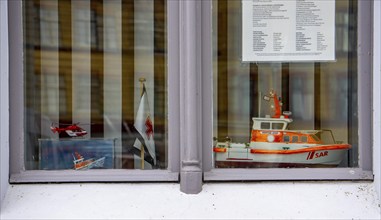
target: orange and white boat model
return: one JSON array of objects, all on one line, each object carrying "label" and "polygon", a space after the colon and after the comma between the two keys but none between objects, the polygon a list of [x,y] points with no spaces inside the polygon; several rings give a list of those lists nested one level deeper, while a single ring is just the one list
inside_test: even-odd
[{"label": "orange and white boat model", "polygon": [[269,96],[263,97],[268,100],[273,99],[275,114],[271,117],[254,117],[250,143],[234,143],[228,138],[223,142],[215,142],[213,149],[215,160],[215,166],[220,168],[233,167],[328,167],[334,167],[340,164],[345,155],[347,150],[351,148],[350,144],[346,144],[336,141],[331,130],[288,130],[288,126],[293,120],[290,118],[291,112],[281,112],[281,104],[275,92],[271,91]]}]

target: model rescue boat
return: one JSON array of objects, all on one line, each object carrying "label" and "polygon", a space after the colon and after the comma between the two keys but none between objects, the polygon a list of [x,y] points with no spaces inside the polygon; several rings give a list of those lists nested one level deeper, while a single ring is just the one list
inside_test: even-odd
[{"label": "model rescue boat", "polygon": [[92,158],[85,160],[83,156],[77,152],[75,152],[73,156],[74,170],[86,170],[94,168],[102,168],[104,164],[105,158],[106,157],[102,157],[97,159]]},{"label": "model rescue boat", "polygon": [[231,167],[326,167],[334,167],[340,164],[345,155],[347,150],[352,147],[348,144],[344,144],[340,142],[336,141],[331,130],[287,130],[292,120],[290,117],[291,112],[281,112],[281,104],[275,92],[271,91],[269,96],[264,97],[268,100],[273,100],[274,104],[274,115],[265,117],[256,117],[252,118],[253,124],[250,143],[234,143],[228,138],[222,142],[215,141],[213,149],[215,160],[215,166],[220,168]]}]

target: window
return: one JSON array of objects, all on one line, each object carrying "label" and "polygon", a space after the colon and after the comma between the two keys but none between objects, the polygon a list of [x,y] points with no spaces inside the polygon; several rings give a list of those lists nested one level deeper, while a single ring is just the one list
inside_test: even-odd
[{"label": "window", "polygon": [[298,136],[292,136],[292,141],[290,141],[295,143],[298,142]]},{"label": "window", "polygon": [[41,43],[42,46],[51,46],[53,47],[58,45],[60,41],[59,29],[58,12],[55,8],[49,5],[45,6],[47,7],[40,7],[39,10],[40,14],[39,15],[40,21],[39,25],[40,29]]},{"label": "window", "polygon": [[[166,114],[156,114],[166,111],[166,86],[166,74],[164,66],[166,52],[154,53],[153,44],[154,36],[145,36],[141,44],[152,45],[144,54],[140,54],[138,49],[124,48],[117,36],[123,36],[126,41],[131,40],[130,35],[135,34],[135,38],[139,38],[140,34],[133,31],[124,32],[123,19],[133,19],[133,17],[126,18],[128,11],[121,11],[122,1],[98,2],[90,3],[70,1],[36,1],[40,10],[41,42],[55,46],[55,50],[29,49],[34,47],[25,47],[27,57],[25,77],[32,80],[26,83],[41,83],[41,87],[36,90],[26,90],[26,109],[34,114],[26,114],[27,121],[32,120],[38,125],[34,132],[25,129],[25,134],[34,135],[26,139],[38,139],[35,143],[26,143],[25,148],[27,152],[35,152],[26,154],[27,169],[55,170],[60,169],[90,169],[94,168],[117,169],[125,168],[162,169],[167,168],[166,151]],[[104,46],[105,50],[97,53],[91,51],[91,47],[96,38],[94,12],[89,6],[104,14],[100,28],[103,32]],[[61,32],[64,46],[75,46],[70,50],[62,50],[58,44],[53,44],[58,37],[58,29],[65,30]],[[154,21],[152,17],[145,20],[152,24],[144,29],[153,33]],[[30,32],[26,32],[25,45],[31,44]],[[142,10],[147,14],[154,15],[152,2],[150,10]],[[127,49],[135,50],[135,54],[122,54]],[[33,14],[25,13],[25,19],[33,18]],[[89,50],[74,50],[77,45]],[[160,40],[165,39],[165,32],[157,32],[162,34]],[[155,23],[165,23],[164,17]],[[33,24],[25,23],[25,29],[32,30],[27,26]],[[125,8],[132,1],[124,1]],[[70,33],[75,37],[70,43]],[[110,48],[114,53],[107,53]],[[74,22],[69,22],[72,16]],[[25,89],[34,87],[28,85]],[[134,63],[126,62],[131,59]],[[144,160],[140,160],[143,154]],[[136,7],[140,4],[136,2]]]},{"label": "window", "polygon": [[307,136],[302,136],[301,138],[301,142],[307,142]]},{"label": "window", "polygon": [[[289,179],[281,174],[285,172],[276,168],[288,168],[290,172],[303,176],[303,167],[315,168],[317,178],[337,178],[323,173],[322,169],[327,169],[327,174],[336,169],[342,171],[343,179],[351,179],[351,175],[345,175],[347,167],[364,173],[369,164],[360,164],[359,157],[369,156],[370,149],[367,141],[361,142],[358,135],[361,130],[370,128],[361,123],[370,119],[364,115],[369,109],[360,107],[359,99],[365,93],[356,85],[369,81],[369,75],[365,75],[361,69],[370,62],[358,57],[361,53],[355,50],[357,44],[365,38],[362,23],[356,20],[358,13],[368,13],[369,6],[360,1],[332,1],[336,16],[333,20],[334,37],[330,40],[338,46],[333,51],[335,58],[330,61],[303,61],[297,58],[286,58],[275,61],[247,61],[243,59],[243,40],[248,33],[243,23],[252,18],[243,17],[244,5],[250,1],[232,1],[221,0],[210,3],[212,20],[208,27],[212,30],[211,35],[212,65],[207,67],[213,72],[211,84],[213,89],[213,116],[212,125],[213,136],[217,139],[214,143],[204,141],[204,154],[210,156],[204,160],[206,173],[204,177],[207,180],[217,180],[238,179],[237,175],[250,180],[263,178],[262,172],[273,173],[273,179]],[[283,37],[282,33],[271,34],[270,31],[257,36],[261,27],[274,26],[271,30],[275,32],[277,23],[271,21],[282,18],[289,19],[293,14],[281,14],[291,10],[293,3],[269,1],[263,2],[253,0],[251,11],[263,13],[261,18],[253,14],[255,24],[253,42],[255,53],[270,45],[278,46],[274,54],[287,44],[291,44],[292,39]],[[208,153],[213,146],[229,136],[232,146],[235,142],[249,144],[249,156],[232,158],[227,157],[232,149],[227,148],[226,153],[221,149],[217,152]],[[296,1],[296,10],[306,10],[305,1]],[[305,36],[302,43],[306,50],[310,52],[308,40],[313,38]],[[299,24],[295,42],[300,42],[301,24]],[[234,151],[237,156],[239,151],[246,152],[247,148],[243,147],[240,149],[236,147]],[[318,1],[310,1],[308,4],[316,9]],[[314,151],[329,152],[317,157]],[[317,39],[322,39],[322,33],[318,32]],[[265,8],[275,4],[264,13]],[[261,127],[256,126],[256,122],[261,122]],[[270,128],[279,132],[268,132]],[[297,50],[301,48],[301,44],[297,44]],[[319,50],[325,49],[319,44]],[[314,16],[320,17],[314,11]],[[261,169],[268,168],[267,172]]]},{"label": "window", "polygon": [[[24,146],[20,150],[23,160],[16,163],[11,182],[29,182],[28,173],[36,173],[42,182],[51,181],[56,177],[64,181],[113,181],[148,181],[161,180],[170,181],[177,180],[178,176],[171,163],[177,149],[170,151],[168,133],[168,115],[167,20],[167,4],[166,0],[144,1],[125,0],[107,1],[35,0],[13,3],[21,5],[23,10],[15,11],[15,15],[23,18],[22,29],[24,34],[18,35],[24,44],[25,59],[21,59],[21,52],[18,59],[24,63],[21,77],[14,81],[25,85],[20,90],[24,101],[17,102],[15,109],[23,109],[13,117],[14,123],[22,125],[14,133]],[[88,179],[98,173],[104,174],[97,177]],[[16,31],[20,32],[22,27],[16,27]],[[87,172],[73,173],[79,170]],[[132,173],[127,170],[137,170]],[[140,25],[144,21],[145,26]]]},{"label": "window", "polygon": [[285,123],[272,123],[272,129],[275,130],[280,130],[284,128]]},{"label": "window", "polygon": [[104,27],[105,39],[105,45],[104,45],[106,50],[115,50],[117,47],[119,38],[117,36],[117,29],[116,31],[117,26],[116,26],[117,24],[114,16],[110,15],[105,15],[104,17],[105,29]]},{"label": "window", "polygon": [[[335,36],[341,45],[336,47],[335,59],[329,62],[317,61],[300,62],[294,61],[242,62],[242,1],[173,1],[157,0],[153,1],[131,0],[99,1],[37,0],[23,2],[23,9],[10,14],[23,20],[22,27],[15,26],[12,35],[24,43],[23,52],[13,47],[20,67],[11,76],[11,86],[20,87],[20,97],[12,100],[11,131],[12,161],[11,182],[130,181],[177,181],[180,173],[182,183],[191,183],[195,190],[204,181],[237,180],[318,179],[371,179],[370,129],[370,89],[366,86],[370,81],[370,60],[362,54],[368,54],[370,49],[368,35],[371,31],[361,20],[369,19],[371,3],[364,1],[335,1]],[[307,148],[319,147],[330,148],[321,144],[329,137],[319,133],[324,130],[330,130],[334,136],[333,144],[341,153],[333,163],[322,163]],[[287,161],[287,154],[296,154],[308,162]],[[49,46],[42,46],[47,36],[53,36]],[[270,41],[280,48],[287,40]],[[85,167],[89,170],[83,173],[75,170]],[[54,11],[45,14],[41,9]],[[43,24],[47,19],[52,25]],[[310,166],[317,169],[302,169]]]},{"label": "window", "polygon": [[270,123],[264,122],[262,122],[261,125],[261,129],[270,129]]},{"label": "window", "polygon": [[290,136],[286,135],[287,136],[283,136],[283,142],[287,142],[286,143],[290,142]]},{"label": "window", "polygon": [[92,47],[96,47],[97,45],[97,30],[96,15],[94,10],[90,10],[82,9],[80,6],[80,2],[75,3],[74,1],[73,4],[78,4],[79,9],[78,7],[73,8],[74,10],[73,24],[72,27],[74,28],[73,35],[74,40],[73,40],[75,48],[87,47],[91,46]]}]

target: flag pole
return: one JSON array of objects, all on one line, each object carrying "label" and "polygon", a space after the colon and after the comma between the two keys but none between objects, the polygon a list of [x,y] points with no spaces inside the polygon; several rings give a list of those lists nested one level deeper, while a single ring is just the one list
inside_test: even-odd
[{"label": "flag pole", "polygon": [[[142,142],[141,144],[141,169],[145,170],[144,169],[144,147]],[[142,97],[144,90],[143,91],[144,83],[147,80],[143,77],[141,77],[140,79],[139,77],[141,92],[141,97]]]}]

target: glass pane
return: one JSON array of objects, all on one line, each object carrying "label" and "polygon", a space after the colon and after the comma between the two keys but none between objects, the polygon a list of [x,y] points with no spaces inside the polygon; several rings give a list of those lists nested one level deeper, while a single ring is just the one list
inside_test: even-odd
[{"label": "glass pane", "polygon": [[[302,61],[298,60],[259,62],[242,62],[242,54],[243,22],[247,19],[254,19],[258,28],[266,25],[267,19],[288,19],[295,14],[282,15],[288,1],[252,1],[253,18],[243,18],[242,13],[242,1],[219,0],[213,2],[213,82],[214,96],[213,131],[214,135],[213,158],[215,168],[238,168],[315,167],[357,167],[359,154],[357,116],[357,26],[357,1],[344,0],[340,1],[332,1],[335,12],[334,35],[333,41],[319,44],[318,49],[323,49],[322,44],[335,43],[335,61]],[[253,46],[258,41],[263,47],[267,44],[282,46],[274,49],[279,50],[293,41],[300,40],[300,34],[295,34],[295,39],[286,39],[277,29],[276,24],[273,28],[274,34],[259,34],[254,29]],[[314,6],[320,1],[296,1],[300,10],[305,10],[303,16],[319,20],[315,13],[320,9]],[[322,34],[318,32],[317,38],[324,41]],[[254,51],[261,48],[254,47]]]},{"label": "glass pane", "polygon": [[57,170],[72,169],[76,170],[99,169],[166,169],[168,164],[167,151],[167,56],[166,42],[167,38],[166,0],[81,0],[30,0],[23,3],[24,24],[25,80],[24,86],[25,108],[25,169],[30,170]]}]

